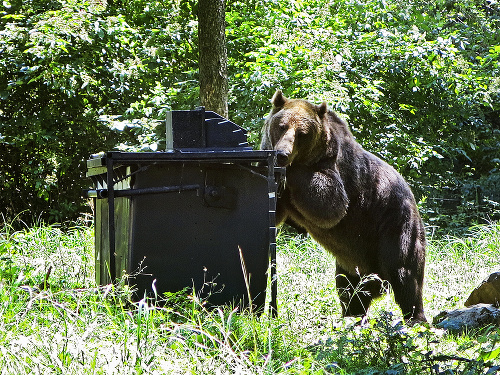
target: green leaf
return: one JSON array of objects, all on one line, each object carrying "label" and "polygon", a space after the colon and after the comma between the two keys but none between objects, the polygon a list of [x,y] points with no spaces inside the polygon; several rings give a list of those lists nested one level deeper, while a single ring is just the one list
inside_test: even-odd
[{"label": "green leaf", "polygon": [[9,14],[2,16],[2,19],[10,20],[14,20],[17,21],[21,20],[25,18],[25,16],[21,14]]},{"label": "green leaf", "polygon": [[500,346],[499,346],[494,349],[481,352],[480,357],[483,361],[490,361],[496,359],[500,354]]}]

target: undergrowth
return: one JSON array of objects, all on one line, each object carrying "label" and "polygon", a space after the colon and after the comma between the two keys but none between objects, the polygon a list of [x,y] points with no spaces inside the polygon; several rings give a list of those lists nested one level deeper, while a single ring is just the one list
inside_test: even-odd
[{"label": "undergrowth", "polygon": [[[493,374],[500,371],[500,331],[494,327],[455,336],[426,324],[409,328],[402,324],[400,312],[390,292],[374,304],[364,325],[357,319],[342,319],[335,287],[334,259],[309,238],[281,232],[278,237],[278,317],[274,318],[267,313],[257,316],[230,306],[207,310],[203,302],[185,291],[162,296],[162,303],[143,300],[131,303],[129,290],[124,279],[114,285],[96,286],[94,278],[93,229],[86,227],[77,227],[64,231],[55,226],[41,226],[15,232],[5,224],[0,231],[0,374],[313,374]],[[428,319],[444,309],[460,308],[472,289],[492,271],[497,271],[500,257],[500,223],[473,227],[467,236],[434,238],[429,239],[424,303]]]}]

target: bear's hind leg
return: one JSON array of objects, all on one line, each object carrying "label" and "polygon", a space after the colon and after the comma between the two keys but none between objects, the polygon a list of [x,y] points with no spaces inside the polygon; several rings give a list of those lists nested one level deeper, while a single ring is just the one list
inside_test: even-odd
[{"label": "bear's hind leg", "polygon": [[410,324],[417,322],[425,322],[427,321],[425,316],[423,307],[422,286],[423,282],[422,277],[414,277],[410,271],[400,270],[399,274],[396,280],[392,280],[391,284],[396,302],[400,307],[402,311],[404,319]]},{"label": "bear's hind leg", "polygon": [[[410,232],[403,238],[411,238],[405,244],[401,239],[403,235],[386,236],[386,242],[382,244],[381,250],[379,253],[379,266],[381,269],[383,277],[387,279],[391,285],[394,295],[394,299],[401,309],[403,314],[404,320],[410,325],[416,322],[426,322],[423,305],[423,287],[425,256],[425,240],[417,234],[423,230],[402,230],[402,232]],[[400,247],[402,242],[407,247]],[[400,257],[395,257],[397,253]]]},{"label": "bear's hind leg", "polygon": [[365,316],[367,312],[372,300],[380,296],[381,285],[381,281],[377,279],[367,278],[363,278],[358,275],[351,275],[338,264],[336,267],[336,285],[342,309],[342,316]]}]

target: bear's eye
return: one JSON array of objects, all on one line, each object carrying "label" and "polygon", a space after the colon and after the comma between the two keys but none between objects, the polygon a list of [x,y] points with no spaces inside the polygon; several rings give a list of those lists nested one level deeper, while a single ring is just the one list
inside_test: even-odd
[{"label": "bear's eye", "polygon": [[285,131],[288,129],[288,125],[285,123],[280,123],[279,126],[280,130]]}]

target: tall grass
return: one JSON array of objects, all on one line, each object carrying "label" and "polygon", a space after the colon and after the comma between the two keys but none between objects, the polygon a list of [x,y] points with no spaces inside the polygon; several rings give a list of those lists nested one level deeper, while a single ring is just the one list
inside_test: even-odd
[{"label": "tall grass", "polygon": [[[366,325],[360,325],[357,319],[340,319],[340,306],[335,289],[334,259],[310,239],[281,232],[278,238],[278,298],[279,316],[274,318],[266,314],[258,316],[226,306],[208,312],[201,301],[184,293],[170,294],[165,305],[129,301],[130,292],[124,282],[102,287],[95,285],[92,228],[78,227],[64,231],[54,226],[41,226],[15,232],[5,224],[0,233],[0,374],[295,374],[494,374],[500,364],[500,330],[492,329],[455,336],[425,325],[408,328],[401,324],[401,314],[390,293],[374,303]],[[442,310],[462,307],[469,293],[485,276],[499,268],[500,250],[500,224],[473,227],[467,236],[430,239],[428,248],[424,307],[429,318]]]}]

